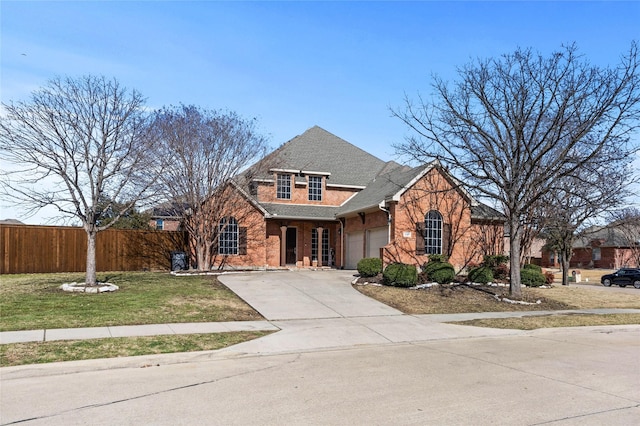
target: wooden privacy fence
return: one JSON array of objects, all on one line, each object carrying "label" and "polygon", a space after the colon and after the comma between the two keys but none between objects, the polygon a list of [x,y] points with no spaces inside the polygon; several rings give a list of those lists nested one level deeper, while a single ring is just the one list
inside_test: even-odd
[{"label": "wooden privacy fence", "polygon": [[[13,225],[0,224],[0,274],[21,273],[84,272],[86,268],[87,235],[84,229],[76,227]],[[181,232],[110,229],[98,233],[96,245],[96,262],[98,271],[133,271],[138,270],[171,269],[171,251],[184,251],[186,247],[186,235]]]}]

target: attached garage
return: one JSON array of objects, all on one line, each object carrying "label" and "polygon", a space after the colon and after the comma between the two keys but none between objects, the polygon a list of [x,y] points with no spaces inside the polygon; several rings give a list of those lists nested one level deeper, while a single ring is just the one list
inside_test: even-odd
[{"label": "attached garage", "polygon": [[367,231],[367,235],[366,248],[367,257],[380,258],[380,249],[388,244],[388,227],[381,227],[379,228],[374,228]]},{"label": "attached garage", "polygon": [[347,269],[357,269],[357,264],[364,256],[363,250],[364,240],[364,231],[357,231],[359,232],[346,233],[346,242],[345,246],[346,252],[345,256]]}]

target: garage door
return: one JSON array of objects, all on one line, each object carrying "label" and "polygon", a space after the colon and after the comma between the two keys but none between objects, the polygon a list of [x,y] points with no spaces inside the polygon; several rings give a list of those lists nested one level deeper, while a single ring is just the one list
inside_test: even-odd
[{"label": "garage door", "polygon": [[357,263],[364,257],[363,253],[364,233],[360,231],[361,232],[346,233],[346,269],[357,269]]},{"label": "garage door", "polygon": [[382,227],[380,228],[375,228],[367,231],[367,257],[380,258],[380,248],[385,246],[388,242],[388,227]]}]

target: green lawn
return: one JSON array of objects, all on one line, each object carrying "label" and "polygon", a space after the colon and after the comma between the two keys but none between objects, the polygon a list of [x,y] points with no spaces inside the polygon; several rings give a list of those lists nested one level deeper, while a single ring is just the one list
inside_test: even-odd
[{"label": "green lawn", "polygon": [[94,359],[168,353],[215,350],[270,334],[272,332],[250,331],[243,332],[177,335],[148,336],[144,337],[113,338],[67,341],[35,342],[0,345],[0,367],[10,366],[65,361]]},{"label": "green lawn", "polygon": [[260,315],[212,276],[199,276],[177,277],[168,273],[154,272],[115,272],[98,274],[99,281],[107,281],[119,286],[121,290],[111,293],[92,294],[64,292],[58,288],[64,283],[84,281],[84,274],[28,274],[0,276],[0,331],[107,326],[143,324],[191,322],[237,321],[263,319]]}]

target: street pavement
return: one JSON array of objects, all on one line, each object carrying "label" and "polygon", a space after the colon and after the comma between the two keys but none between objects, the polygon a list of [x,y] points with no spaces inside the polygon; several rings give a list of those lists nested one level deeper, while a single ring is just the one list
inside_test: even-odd
[{"label": "street pavement", "polygon": [[[351,287],[352,272],[344,271],[300,271],[290,272],[222,275],[220,280],[265,316],[265,320],[245,324],[254,329],[279,329],[277,333],[217,351],[107,359],[0,368],[0,424],[59,425],[88,424],[274,424],[563,424],[637,424],[640,416],[640,326],[592,327],[527,331],[478,328],[443,323],[479,316],[475,314],[437,315],[407,315],[365,297]],[[191,333],[192,325],[171,325],[107,330],[111,335]],[[539,313],[485,313],[490,317]],[[45,335],[63,337],[66,331],[46,330]],[[91,329],[75,332],[74,338],[91,335]],[[199,324],[200,330],[215,330],[214,324]],[[233,328],[243,323],[221,323],[220,327]],[[8,334],[1,333],[0,342],[7,343]]]}]

